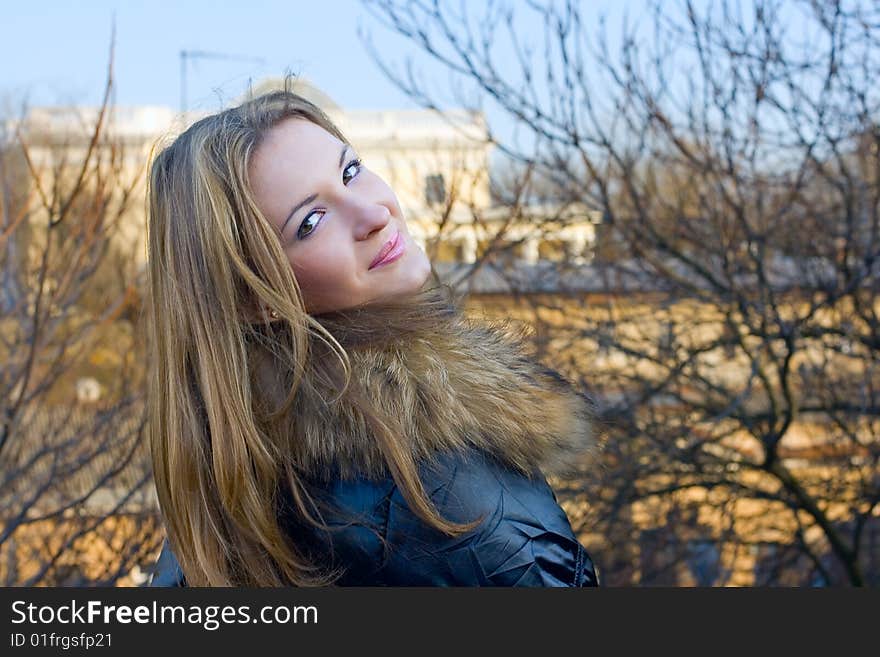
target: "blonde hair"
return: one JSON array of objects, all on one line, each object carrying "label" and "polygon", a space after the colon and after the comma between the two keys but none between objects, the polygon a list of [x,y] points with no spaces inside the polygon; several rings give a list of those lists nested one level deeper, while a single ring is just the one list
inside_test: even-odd
[{"label": "blonde hair", "polygon": [[[154,158],[148,182],[148,287],[146,312],[148,347],[148,426],[156,489],[169,540],[190,586],[303,586],[332,584],[341,573],[311,559],[309,551],[283,525],[280,508],[313,527],[327,528],[290,448],[290,431],[283,422],[314,365],[310,357],[309,342],[316,336],[329,346],[346,374],[340,395],[351,379],[349,356],[333,335],[305,311],[301,291],[274,228],[258,209],[248,179],[248,162],[268,131],[285,118],[296,117],[309,120],[345,142],[343,134],[319,107],[291,91],[289,75],[282,90],[267,93],[195,122]],[[429,525],[453,537],[474,528],[478,521],[460,525],[443,519],[427,498],[410,453],[390,422],[355,394],[374,433],[390,473],[413,511]],[[280,408],[273,408],[261,394],[257,362],[266,363],[289,385]],[[280,319],[281,329],[267,330],[270,308]],[[282,501],[281,489],[290,496]]]}]

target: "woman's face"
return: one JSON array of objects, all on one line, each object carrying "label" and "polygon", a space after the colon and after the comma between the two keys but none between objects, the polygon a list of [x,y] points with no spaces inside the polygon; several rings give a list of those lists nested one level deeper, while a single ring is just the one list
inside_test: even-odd
[{"label": "woman's face", "polygon": [[[250,163],[249,176],[258,207],[274,226],[300,285],[307,311],[312,314],[342,309],[419,289],[430,275],[430,263],[425,253],[412,239],[394,192],[380,177],[358,162],[358,155],[353,149],[319,126],[307,120],[295,117],[286,119],[271,129],[255,152]],[[380,264],[370,267],[398,234],[398,241]]]}]

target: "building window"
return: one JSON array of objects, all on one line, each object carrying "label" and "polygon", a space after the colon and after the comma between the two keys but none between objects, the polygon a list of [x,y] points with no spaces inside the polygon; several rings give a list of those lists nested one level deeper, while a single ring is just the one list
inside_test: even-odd
[{"label": "building window", "polygon": [[426,203],[430,205],[438,203],[444,203],[446,200],[446,191],[444,178],[442,174],[433,174],[425,177],[425,195]]}]

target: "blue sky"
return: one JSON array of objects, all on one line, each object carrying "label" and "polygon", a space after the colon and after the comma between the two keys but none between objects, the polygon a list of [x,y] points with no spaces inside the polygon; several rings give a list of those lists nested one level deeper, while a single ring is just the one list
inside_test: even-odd
[{"label": "blue sky", "polygon": [[[263,0],[225,2],[149,0],[91,0],[87,2],[4,2],[0,57],[5,64],[0,83],[3,92],[27,93],[34,104],[63,104],[70,101],[92,104],[99,102],[107,67],[112,17],[116,15],[116,99],[119,104],[161,104],[178,107],[180,98],[180,49],[199,50],[263,59],[262,63],[240,60],[199,59],[190,63],[187,90],[190,106],[208,109],[241,93],[250,77],[256,79],[291,68],[313,79],[344,107],[415,107],[383,75],[367,56],[357,34],[358,22],[371,27],[375,35],[378,23],[357,0],[315,2]],[[404,56],[407,46],[398,38],[391,48],[391,33],[379,27],[388,49],[387,58],[393,60]]]},{"label": "blue sky", "polygon": [[[447,71],[405,39],[386,27],[358,0],[261,0],[210,2],[203,0],[92,0],[81,2],[3,2],[0,30],[0,61],[5,62],[0,79],[0,97],[27,98],[30,104],[99,104],[102,95],[108,59],[112,17],[116,19],[115,100],[120,105],[157,104],[179,108],[181,95],[180,54],[181,49],[215,52],[249,59],[199,59],[189,62],[187,77],[187,105],[189,109],[216,110],[239,95],[249,81],[290,70],[308,77],[346,109],[403,109],[420,107],[388,79],[367,51],[358,30],[369,35],[384,62],[400,72],[409,56],[423,79],[428,80],[430,93],[444,108],[457,105]],[[494,46],[499,69],[516,80],[519,74],[510,46],[499,40]],[[488,101],[484,108],[494,133],[509,136],[514,123]],[[599,8],[617,5],[606,1],[583,1],[585,14],[595,15]],[[519,21],[537,16],[518,0],[511,1]],[[468,2],[469,16],[482,17],[489,2]],[[531,30],[538,57],[542,53],[543,30]],[[458,11],[459,0],[448,4]]]},{"label": "blue sky", "polygon": [[[410,57],[417,72],[427,81],[431,95],[443,107],[457,105],[447,70],[407,40],[383,25],[361,0],[83,0],[79,2],[0,0],[0,62],[0,100],[27,98],[31,104],[99,104],[107,68],[112,19],[115,14],[117,38],[115,62],[116,102],[121,105],[158,104],[179,108],[181,95],[180,50],[207,51],[250,59],[196,59],[189,64],[187,78],[187,104],[190,109],[215,110],[243,93],[249,79],[282,74],[287,68],[309,78],[344,107],[355,109],[403,109],[420,107],[389,80],[367,51],[358,29],[381,51],[381,60],[400,72]],[[543,66],[544,31],[537,14],[522,0],[441,0],[455,13],[464,5],[473,22],[484,16],[490,4],[512,6],[517,15],[519,37],[535,48],[535,62]],[[579,0],[588,36],[595,36],[599,13],[608,13],[607,35],[614,50],[624,17],[649,23],[644,0]],[[515,84],[522,77],[512,45],[502,29],[492,45],[494,59],[503,77]],[[484,95],[484,109],[495,132],[509,131],[513,122]],[[559,3],[563,0],[534,0],[536,4]],[[698,1],[697,5],[712,6],[711,0]],[[669,0],[668,10],[681,4]],[[540,80],[542,68],[535,72]]]}]

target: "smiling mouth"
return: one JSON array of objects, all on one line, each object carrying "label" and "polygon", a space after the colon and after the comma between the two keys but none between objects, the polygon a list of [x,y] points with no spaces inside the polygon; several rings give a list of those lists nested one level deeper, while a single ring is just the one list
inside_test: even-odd
[{"label": "smiling mouth", "polygon": [[400,232],[398,229],[393,238],[385,244],[371,264],[369,269],[372,269],[379,265],[384,264],[389,258],[390,255],[392,259],[401,252],[400,246],[402,237]]}]

